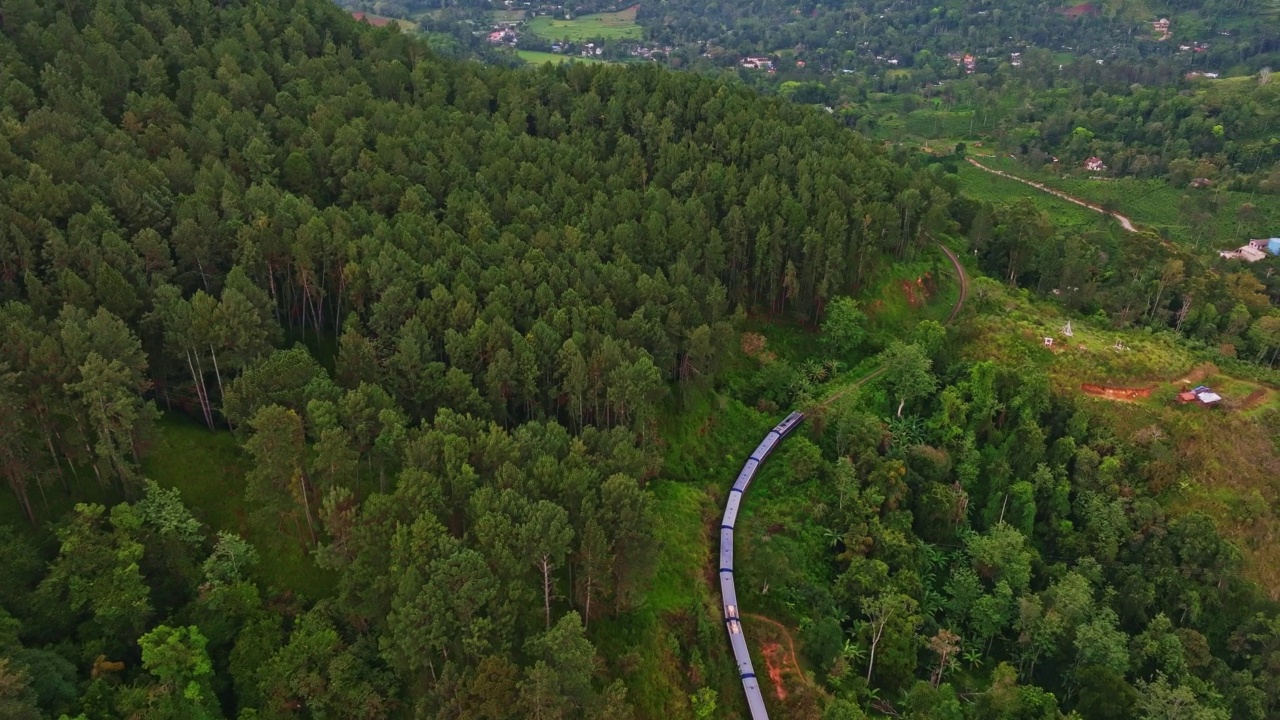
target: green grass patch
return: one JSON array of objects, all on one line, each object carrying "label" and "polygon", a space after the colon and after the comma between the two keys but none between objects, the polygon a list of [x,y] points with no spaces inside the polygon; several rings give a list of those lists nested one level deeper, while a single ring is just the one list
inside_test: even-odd
[{"label": "green grass patch", "polygon": [[144,473],[163,487],[175,487],[193,515],[213,529],[237,532],[250,541],[259,551],[260,561],[254,573],[269,587],[291,590],[313,599],[332,593],[334,577],[317,567],[297,537],[275,526],[263,527],[252,520],[245,504],[245,474],[250,462],[241,451],[232,435],[227,432],[212,432],[190,420],[168,414],[158,424],[159,440],[143,463]]},{"label": "green grass patch", "polygon": [[[245,474],[250,462],[229,432],[213,432],[185,417],[168,413],[156,424],[156,443],[143,462],[143,474],[165,488],[176,488],[194,516],[214,531],[225,530],[241,534],[259,550],[260,561],[253,574],[269,588],[292,591],[314,599],[331,594],[335,577],[317,567],[297,537],[276,527],[262,527],[250,519],[245,503]],[[21,528],[43,546],[55,542],[50,526],[80,503],[100,504],[109,507],[127,500],[116,485],[106,486],[97,482],[91,469],[78,469],[78,474],[67,473],[65,484],[48,486],[42,496],[38,489],[32,488],[32,501],[39,519],[35,527],[26,519],[12,493],[0,493],[0,522]]]},{"label": "green grass patch", "polygon": [[599,59],[574,55],[570,55],[528,50],[518,50],[517,55],[528,64],[542,64],[546,63],[559,64],[571,61],[581,62],[591,64],[601,63],[605,62]]},{"label": "green grass patch", "polygon": [[563,40],[582,42],[594,40],[641,39],[642,30],[635,20],[637,6],[611,13],[600,13],[585,15],[569,20],[542,15],[528,21],[528,30],[538,36],[550,41]]},{"label": "green grass patch", "polygon": [[658,569],[646,600],[646,606],[657,613],[688,608],[695,602],[707,599],[706,589],[699,579],[711,560],[710,555],[712,551],[703,514],[714,510],[706,493],[692,485],[660,480],[650,486],[655,496],[658,522],[654,538],[660,550]]}]

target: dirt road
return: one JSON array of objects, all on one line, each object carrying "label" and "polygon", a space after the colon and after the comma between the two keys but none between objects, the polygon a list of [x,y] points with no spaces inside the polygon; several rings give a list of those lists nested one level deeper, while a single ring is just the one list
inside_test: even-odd
[{"label": "dirt road", "polygon": [[966,158],[970,164],[989,173],[1004,177],[1022,183],[1080,206],[1115,218],[1127,232],[1139,232],[1131,220],[1118,212],[1107,210],[1101,207],[1049,187],[1041,183],[1029,180],[998,170],[993,169],[981,164],[973,158]]}]

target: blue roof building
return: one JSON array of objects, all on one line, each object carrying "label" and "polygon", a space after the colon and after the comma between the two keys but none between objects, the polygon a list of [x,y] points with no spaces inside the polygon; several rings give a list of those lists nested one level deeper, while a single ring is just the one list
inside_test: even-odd
[{"label": "blue roof building", "polygon": [[1271,253],[1274,256],[1280,256],[1280,237],[1274,237],[1269,239],[1267,246],[1267,251]]}]

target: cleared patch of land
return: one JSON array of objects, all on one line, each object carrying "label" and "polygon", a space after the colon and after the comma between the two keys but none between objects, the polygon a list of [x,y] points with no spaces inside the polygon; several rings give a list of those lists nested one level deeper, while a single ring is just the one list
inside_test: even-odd
[{"label": "cleared patch of land", "polygon": [[538,36],[548,40],[566,40],[576,42],[582,42],[600,39],[641,39],[643,30],[636,22],[637,5],[617,12],[591,14],[568,20],[544,15],[532,19],[528,24],[528,30]]},{"label": "cleared patch of land", "polygon": [[278,527],[263,526],[251,517],[245,498],[245,474],[252,461],[242,453],[231,433],[224,431],[215,433],[189,420],[168,414],[158,425],[159,440],[143,463],[144,474],[164,487],[176,488],[193,515],[214,530],[226,530],[238,533],[255,545],[260,557],[257,573],[266,584],[278,590],[290,590],[316,599],[332,592],[333,577],[316,566],[307,550],[293,533]]},{"label": "cleared patch of land", "polygon": [[356,20],[364,21],[376,27],[381,27],[392,24],[399,26],[402,31],[411,32],[417,31],[419,27],[418,23],[410,20],[368,13],[357,12],[352,14]]}]

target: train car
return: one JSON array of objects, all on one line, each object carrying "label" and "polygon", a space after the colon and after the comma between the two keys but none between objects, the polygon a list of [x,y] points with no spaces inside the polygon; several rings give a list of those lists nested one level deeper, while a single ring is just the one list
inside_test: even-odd
[{"label": "train car", "polygon": [[777,425],[774,429],[780,436],[784,436],[790,432],[797,425],[804,419],[804,413],[794,412],[788,415],[784,420]]},{"label": "train car", "polygon": [[730,492],[726,502],[726,508],[722,520],[722,527],[726,527],[733,528],[736,524],[736,519],[740,506],[743,494],[736,492]]},{"label": "train car", "polygon": [[733,542],[737,516],[741,506],[743,495],[753,479],[759,465],[775,449],[777,445],[804,417],[802,413],[791,413],[771,431],[767,434],[746,462],[731,489],[722,519],[719,576],[726,629],[752,720],[769,720],[758,682],[752,666],[738,608],[734,575]]},{"label": "train car", "polygon": [[742,470],[735,481],[732,490],[737,490],[742,493],[750,483],[760,462],[755,459],[750,457],[745,463]]},{"label": "train car", "polygon": [[774,448],[781,437],[776,431],[770,431],[765,437],[751,456],[759,461],[763,461]]}]

